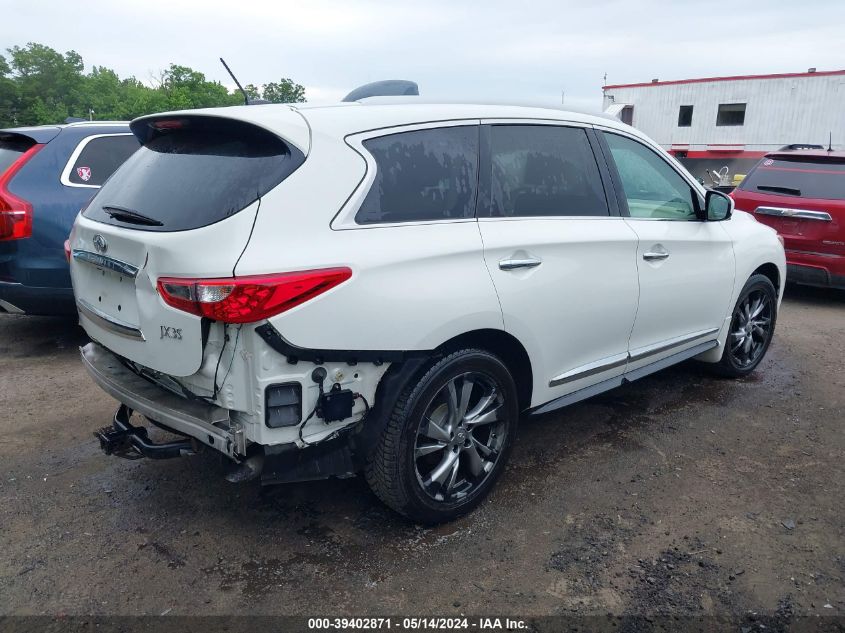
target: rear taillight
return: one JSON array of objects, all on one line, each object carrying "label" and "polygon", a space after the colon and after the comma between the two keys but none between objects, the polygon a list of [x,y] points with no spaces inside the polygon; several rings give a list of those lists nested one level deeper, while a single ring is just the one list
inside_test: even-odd
[{"label": "rear taillight", "polygon": [[325,292],[350,278],[352,274],[351,269],[343,267],[244,277],[200,280],[179,278],[159,278],[157,285],[159,293],[167,304],[180,310],[218,321],[229,323],[243,323],[256,322],[281,313],[305,302]]},{"label": "rear taillight", "polygon": [[24,165],[28,161],[45,145],[37,143],[21,155],[0,177],[0,241],[28,238],[32,235],[32,223],[33,209],[31,203],[13,194],[8,190],[8,186],[11,181]]},{"label": "rear taillight", "polygon": [[66,260],[67,260],[69,264],[71,260],[71,252],[70,241],[65,239],[64,244],[64,252]]}]

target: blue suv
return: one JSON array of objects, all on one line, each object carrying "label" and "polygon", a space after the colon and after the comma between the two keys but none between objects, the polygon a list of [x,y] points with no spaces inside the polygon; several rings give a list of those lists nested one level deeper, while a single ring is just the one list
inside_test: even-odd
[{"label": "blue suv", "polygon": [[76,311],[64,245],[76,216],[105,181],[140,145],[126,122],[78,122],[59,126],[24,127],[0,130],[0,312],[46,315],[73,315]]}]

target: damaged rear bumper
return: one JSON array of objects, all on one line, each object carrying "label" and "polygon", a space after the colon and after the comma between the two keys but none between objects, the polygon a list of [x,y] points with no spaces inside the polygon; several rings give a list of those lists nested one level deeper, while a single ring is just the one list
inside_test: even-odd
[{"label": "damaged rear bumper", "polygon": [[107,427],[96,434],[104,450],[118,441],[130,440],[142,455],[161,457],[179,456],[190,442],[173,442],[169,449],[156,452],[157,445],[149,441],[144,430],[130,425],[128,415],[122,416],[121,411],[128,408],[145,416],[158,425],[210,447],[239,462],[246,454],[246,441],[242,429],[231,422],[228,410],[204,402],[185,399],[139,376],[123,365],[115,355],[100,345],[92,342],[80,349],[84,367],[96,384],[125,406],[118,410],[111,428]]}]

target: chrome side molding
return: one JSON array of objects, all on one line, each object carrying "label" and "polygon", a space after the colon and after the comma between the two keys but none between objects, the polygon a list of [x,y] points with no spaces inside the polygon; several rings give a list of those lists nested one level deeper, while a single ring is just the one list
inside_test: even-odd
[{"label": "chrome side molding", "polygon": [[628,356],[630,361],[637,361],[672,349],[680,346],[715,334],[719,332],[719,328],[711,328],[671,339],[657,344],[639,348],[635,350],[630,350]]},{"label": "chrome side molding", "polygon": [[763,215],[786,218],[794,218],[829,222],[833,219],[828,212],[822,211],[815,211],[800,209],[763,206],[756,207],[755,213]]},{"label": "chrome side molding", "polygon": [[[665,341],[657,344],[636,349],[623,354],[615,355],[589,364],[574,368],[551,379],[548,386],[553,387],[604,372],[626,364],[644,359],[702,339],[713,335],[719,332],[719,328],[710,328]],[[718,343],[714,340],[705,342],[700,345],[714,344],[704,350],[709,349]]]},{"label": "chrome side molding", "polygon": [[624,365],[628,362],[628,353],[621,354],[603,359],[591,364],[576,368],[553,378],[549,383],[550,388],[556,386],[584,378]]}]

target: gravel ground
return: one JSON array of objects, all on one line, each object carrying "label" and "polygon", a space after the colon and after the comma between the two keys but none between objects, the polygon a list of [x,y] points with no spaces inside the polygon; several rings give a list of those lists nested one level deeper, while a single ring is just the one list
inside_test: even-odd
[{"label": "gravel ground", "polygon": [[225,483],[221,464],[211,455],[162,462],[122,460],[101,455],[91,432],[109,421],[117,405],[88,380],[77,357],[85,335],[70,322],[0,315],[0,614],[398,614],[439,615],[509,613],[525,616],[559,614],[765,614],[786,622],[803,615],[845,615],[845,428],[845,293],[789,288],[772,348],[756,374],[739,382],[714,378],[690,362],[554,414],[524,421],[509,467],[488,502],[467,518],[430,530],[410,524],[382,507],[360,478],[264,488]]}]

